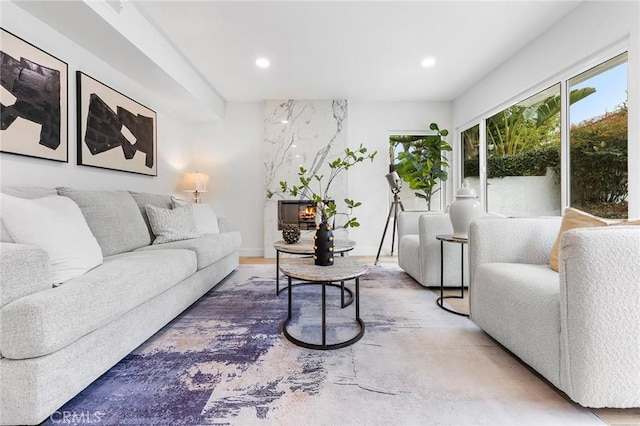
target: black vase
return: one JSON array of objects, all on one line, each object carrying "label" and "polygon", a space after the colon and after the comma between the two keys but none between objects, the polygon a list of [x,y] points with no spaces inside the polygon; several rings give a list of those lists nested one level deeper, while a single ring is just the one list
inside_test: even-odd
[{"label": "black vase", "polygon": [[315,265],[324,266],[334,265],[334,245],[333,228],[323,221],[317,228],[314,238],[315,239],[314,250],[314,255]]}]

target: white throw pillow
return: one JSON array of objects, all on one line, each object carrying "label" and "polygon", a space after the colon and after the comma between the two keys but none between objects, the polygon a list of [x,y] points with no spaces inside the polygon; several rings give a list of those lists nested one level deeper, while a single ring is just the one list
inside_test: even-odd
[{"label": "white throw pillow", "polygon": [[77,204],[69,198],[55,195],[36,199],[26,199],[15,197],[5,194],[1,194],[2,219],[8,232],[16,243],[33,245],[46,250],[51,260],[52,270],[52,283],[56,285],[81,275],[102,263],[103,259],[102,251],[96,239],[91,232],[81,211]]},{"label": "white throw pillow", "polygon": [[193,204],[193,212],[196,229],[197,232],[201,234],[216,234],[220,233],[217,217],[210,205],[206,204]]},{"label": "white throw pillow", "polygon": [[192,208],[190,204],[174,209],[166,209],[150,205],[145,205],[145,209],[147,214],[152,231],[156,237],[153,242],[154,245],[159,244],[195,238],[200,236],[196,231]]},{"label": "white throw pillow", "polygon": [[172,196],[171,197],[172,203],[172,207],[173,209],[187,205],[191,204],[189,201],[185,200]]},{"label": "white throw pillow", "polygon": [[[191,204],[193,208],[194,219],[197,233],[200,234],[218,234],[220,231],[217,217],[210,205],[201,203],[194,203],[196,204]],[[172,196],[172,204],[174,209],[190,204],[189,202]]]}]

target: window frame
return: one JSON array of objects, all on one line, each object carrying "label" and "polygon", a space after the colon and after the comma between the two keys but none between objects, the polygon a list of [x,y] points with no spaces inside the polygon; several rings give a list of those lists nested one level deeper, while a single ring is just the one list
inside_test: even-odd
[{"label": "window frame", "polygon": [[[455,173],[454,188],[462,187],[463,167],[462,132],[476,125],[480,125],[479,146],[479,162],[480,192],[479,196],[483,211],[488,212],[487,186],[486,122],[490,117],[511,106],[521,102],[538,93],[554,85],[560,84],[561,103],[560,120],[560,139],[561,154],[560,162],[561,210],[562,214],[569,206],[570,197],[569,166],[569,112],[570,106],[567,101],[569,94],[569,80],[626,52],[628,56],[630,48],[630,40],[625,38],[595,53],[584,60],[534,85],[470,120],[466,121],[461,125],[455,126],[454,143],[454,160],[459,170]],[[640,195],[632,192],[630,188],[627,200],[629,207],[629,217],[632,217],[631,206]],[[629,73],[631,69],[629,66],[627,77],[627,88],[630,84]],[[631,171],[630,164],[632,158],[629,154],[628,163],[628,170]]]}]

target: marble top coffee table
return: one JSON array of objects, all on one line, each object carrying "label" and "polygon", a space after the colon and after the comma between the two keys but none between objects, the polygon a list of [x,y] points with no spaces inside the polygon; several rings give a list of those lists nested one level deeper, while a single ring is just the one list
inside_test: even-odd
[{"label": "marble top coffee table", "polygon": [[[306,238],[298,241],[298,242],[291,244],[287,243],[283,240],[276,241],[273,245],[276,251],[276,294],[278,295],[282,289],[280,289],[280,253],[285,253],[289,254],[310,256],[314,254],[314,246],[313,239]],[[334,253],[340,253],[343,257],[345,252],[353,250],[356,246],[356,242],[352,240],[346,240],[336,239],[334,242]]]},{"label": "marble top coffee table", "polygon": [[[317,266],[312,258],[291,258],[281,264],[280,269],[288,278],[288,315],[282,324],[283,334],[288,340],[297,345],[305,348],[325,350],[342,348],[357,342],[364,334],[365,326],[360,317],[359,306],[359,278],[367,272],[367,267],[364,263],[345,257],[334,258],[334,264],[330,266]],[[287,329],[292,317],[292,305],[293,301],[292,282],[293,278],[307,282],[304,284],[314,284],[322,286],[322,343],[314,343],[302,340],[292,336]],[[328,344],[326,336],[326,286],[331,285],[339,281],[344,289],[344,281],[355,280],[355,293],[354,297],[355,307],[355,320],[359,329],[355,336],[346,340]],[[344,302],[340,305],[344,310]]]}]

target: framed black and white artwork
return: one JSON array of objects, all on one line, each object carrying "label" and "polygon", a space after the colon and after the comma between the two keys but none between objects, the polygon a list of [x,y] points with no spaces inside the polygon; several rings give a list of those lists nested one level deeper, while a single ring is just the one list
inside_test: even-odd
[{"label": "framed black and white artwork", "polygon": [[82,165],[148,175],[157,176],[157,117],[155,112],[119,92],[77,70],[78,145],[77,152],[77,164]]},{"label": "framed black and white artwork", "polygon": [[15,154],[64,162],[68,162],[68,67],[66,63],[42,50],[4,29],[0,29],[0,152]]}]

